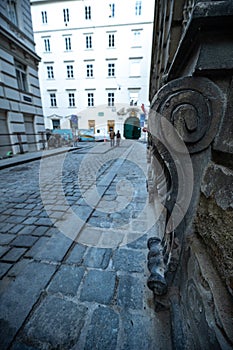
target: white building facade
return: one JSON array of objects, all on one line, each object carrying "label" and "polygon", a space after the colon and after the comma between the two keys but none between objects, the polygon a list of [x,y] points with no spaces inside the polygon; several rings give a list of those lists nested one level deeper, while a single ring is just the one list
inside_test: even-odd
[{"label": "white building facade", "polygon": [[108,133],[110,129],[124,133],[124,124],[129,117],[138,119],[142,127],[145,117],[145,110],[142,105],[148,109],[148,93],[152,37],[154,10],[154,0],[115,0],[111,1],[101,0],[71,0],[65,1],[49,0],[31,0],[31,8],[36,50],[41,59],[39,67],[39,75],[45,124],[47,128],[52,129],[58,128],[65,129],[73,128],[84,129],[93,129],[95,133]]},{"label": "white building facade", "polygon": [[31,18],[30,1],[28,0],[21,1],[5,0],[1,0],[0,5],[0,156],[3,157],[10,154],[23,153],[29,151],[35,151],[43,148],[45,139],[45,130],[38,76],[38,66],[40,58],[35,52],[35,48]]}]

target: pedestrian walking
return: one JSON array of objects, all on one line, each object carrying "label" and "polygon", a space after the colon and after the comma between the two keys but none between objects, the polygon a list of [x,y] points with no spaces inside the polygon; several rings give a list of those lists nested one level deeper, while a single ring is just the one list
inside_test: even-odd
[{"label": "pedestrian walking", "polygon": [[112,129],[110,132],[110,136],[111,146],[112,148],[115,144],[115,133]]},{"label": "pedestrian walking", "polygon": [[119,146],[120,146],[121,135],[119,130],[118,129],[116,136],[116,145]]}]

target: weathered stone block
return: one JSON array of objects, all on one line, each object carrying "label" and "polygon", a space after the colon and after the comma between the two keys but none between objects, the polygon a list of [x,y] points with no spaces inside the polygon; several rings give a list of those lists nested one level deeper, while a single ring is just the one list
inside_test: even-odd
[{"label": "weathered stone block", "polygon": [[82,288],[80,298],[81,301],[90,301],[103,304],[109,305],[113,299],[115,284],[116,275],[115,272],[109,271],[90,270],[85,278]]},{"label": "weathered stone block", "polygon": [[65,265],[64,265],[60,267],[60,268],[53,278],[48,288],[48,291],[52,293],[61,293],[65,295],[68,295],[75,296],[76,294],[81,281],[84,274],[84,268],[80,267]]},{"label": "weathered stone block", "polygon": [[56,296],[47,296],[38,307],[25,327],[22,333],[22,337],[25,342],[41,349],[58,349],[69,350],[77,342],[84,324],[87,308],[81,305],[76,304],[71,301],[65,300]]},{"label": "weathered stone block", "polygon": [[91,322],[87,336],[85,345],[84,349],[87,350],[91,349],[102,350],[104,349],[113,350],[117,349],[117,340],[119,329],[119,317],[116,312],[109,308],[103,307],[98,307],[94,312],[92,317]]}]

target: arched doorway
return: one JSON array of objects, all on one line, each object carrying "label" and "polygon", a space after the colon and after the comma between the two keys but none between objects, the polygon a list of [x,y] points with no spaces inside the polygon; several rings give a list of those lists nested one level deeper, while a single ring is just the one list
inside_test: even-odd
[{"label": "arched doorway", "polygon": [[134,116],[130,116],[125,120],[124,127],[124,137],[127,139],[139,139],[141,135],[141,131],[140,122],[139,118],[138,118]]}]

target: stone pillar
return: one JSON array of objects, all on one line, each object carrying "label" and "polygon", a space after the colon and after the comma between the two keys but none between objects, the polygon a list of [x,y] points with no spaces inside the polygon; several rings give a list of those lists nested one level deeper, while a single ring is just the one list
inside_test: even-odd
[{"label": "stone pillar", "polygon": [[228,135],[231,143],[224,142],[224,126],[230,129],[229,112],[232,108],[232,99],[211,80],[204,77],[184,77],[173,80],[162,87],[157,93],[151,104],[151,112],[149,118],[148,169],[148,189],[150,202],[159,200],[164,209],[159,220],[166,222],[162,232],[148,240],[148,267],[151,274],[148,279],[148,286],[154,293],[156,311],[170,308],[171,314],[174,349],[231,349],[233,337],[232,267],[232,234],[227,231],[232,228],[232,170],[216,163],[213,159],[220,156],[232,142],[232,135]]}]

